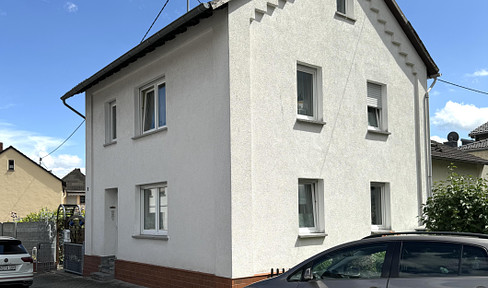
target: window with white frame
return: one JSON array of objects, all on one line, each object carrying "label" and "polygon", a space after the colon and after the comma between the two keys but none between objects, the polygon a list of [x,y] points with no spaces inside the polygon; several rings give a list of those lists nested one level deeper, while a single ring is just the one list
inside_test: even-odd
[{"label": "window with white frame", "polygon": [[141,134],[161,128],[166,126],[166,86],[164,80],[160,80],[152,83],[143,87],[140,91],[140,116]]},{"label": "window with white frame", "polygon": [[117,114],[116,101],[114,100],[112,101],[107,103],[106,106],[106,113],[105,111],[106,119],[106,143],[110,143],[116,141],[117,139]]},{"label": "window with white frame", "polygon": [[368,126],[368,130],[387,131],[386,107],[386,100],[384,94],[385,87],[379,84],[368,82],[367,85],[367,104]]},{"label": "window with white frame", "polygon": [[320,115],[321,113],[321,97],[319,88],[320,86],[320,70],[314,67],[298,64],[297,67],[297,117],[300,119],[310,120],[314,120],[318,121],[322,120]]},{"label": "window with white frame", "polygon": [[168,230],[168,211],[167,188],[166,184],[156,184],[154,185],[140,186],[141,200],[141,234],[166,235]]},{"label": "window with white frame", "polygon": [[353,11],[354,11],[353,7],[354,5],[353,0],[337,0],[337,12],[343,15],[348,17],[346,18],[352,18],[354,15]]},{"label": "window with white frame", "polygon": [[323,199],[322,187],[319,185],[320,181],[312,179],[299,179],[298,188],[298,205],[299,227],[299,233],[304,234],[322,232],[324,231],[322,220],[323,216],[323,207],[322,205]]},{"label": "window with white frame", "polygon": [[371,194],[371,223],[373,231],[378,230],[387,230],[391,228],[390,223],[390,201],[389,184],[385,183],[372,182],[370,186]]}]

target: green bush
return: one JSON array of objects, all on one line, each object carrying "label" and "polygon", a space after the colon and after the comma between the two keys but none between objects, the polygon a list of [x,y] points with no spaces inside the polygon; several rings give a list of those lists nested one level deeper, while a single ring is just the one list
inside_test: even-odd
[{"label": "green bush", "polygon": [[20,219],[19,222],[39,222],[50,221],[55,222],[56,220],[57,210],[51,210],[45,207],[40,210],[36,212],[33,212]]},{"label": "green bush", "polygon": [[469,176],[460,175],[454,172],[454,166],[449,167],[451,173],[447,180],[435,184],[433,188],[433,196],[429,198],[422,208],[421,222],[425,225],[427,230],[436,231],[450,231],[461,232],[488,233],[488,182],[486,179]]}]

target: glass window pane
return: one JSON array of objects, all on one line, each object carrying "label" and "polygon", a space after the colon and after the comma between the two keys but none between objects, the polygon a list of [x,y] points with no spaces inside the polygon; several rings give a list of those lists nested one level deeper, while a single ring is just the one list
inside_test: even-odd
[{"label": "glass window pane", "polygon": [[155,190],[153,189],[145,189],[143,190],[144,200],[144,229],[147,230],[154,230],[156,227],[155,219],[156,205],[156,199]]},{"label": "glass window pane", "polygon": [[371,220],[372,225],[383,225],[383,221],[381,197],[382,191],[381,187],[377,186],[371,186]]},{"label": "glass window pane", "polygon": [[299,184],[299,228],[311,228],[315,227],[314,210],[314,205],[313,184]]},{"label": "glass window pane", "polygon": [[165,84],[158,86],[158,127],[161,127],[166,126],[166,97]]},{"label": "glass window pane", "polygon": [[337,11],[342,13],[345,14],[346,12],[346,3],[345,5],[346,0],[337,0]]},{"label": "glass window pane", "polygon": [[167,230],[167,214],[168,216],[167,209],[167,200],[166,189],[164,188],[159,188],[159,226],[159,230]]},{"label": "glass window pane", "polygon": [[372,107],[368,107],[368,124],[369,126],[379,128],[379,109]]},{"label": "glass window pane", "polygon": [[350,278],[361,279],[365,278],[369,279],[381,277],[382,271],[387,249],[387,244],[374,244],[374,245],[343,249],[332,253],[318,260],[312,267],[312,273],[315,279],[334,278]]},{"label": "glass window pane", "polygon": [[152,90],[143,94],[143,131],[147,131],[155,128],[155,124],[154,105],[154,91]]},{"label": "glass window pane", "polygon": [[112,126],[111,124],[112,139],[116,139],[117,138],[116,125],[116,105],[114,104],[113,103],[112,108],[111,118]]},{"label": "glass window pane", "polygon": [[479,247],[465,246],[463,248],[462,262],[461,271],[461,276],[488,276],[488,258],[487,254],[485,250]]},{"label": "glass window pane", "polygon": [[298,109],[297,114],[304,115],[313,117],[313,109],[314,111],[313,102],[313,75],[302,71],[297,71],[297,105]]},{"label": "glass window pane", "polygon": [[461,246],[457,244],[453,244],[433,242],[403,242],[402,253],[400,263],[400,277],[438,277],[458,275]]}]

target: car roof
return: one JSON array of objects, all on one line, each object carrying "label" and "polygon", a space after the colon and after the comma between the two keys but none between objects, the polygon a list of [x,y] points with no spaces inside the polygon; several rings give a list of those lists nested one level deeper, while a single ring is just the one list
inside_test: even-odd
[{"label": "car roof", "polygon": [[0,241],[3,240],[3,241],[8,240],[17,240],[17,241],[19,240],[13,237],[7,236],[0,236]]},{"label": "car roof", "polygon": [[410,241],[443,242],[474,244],[482,245],[488,248],[488,235],[484,234],[473,233],[447,232],[434,232],[421,231],[417,232],[405,232],[387,233],[371,235],[355,242],[369,242],[398,241]]}]

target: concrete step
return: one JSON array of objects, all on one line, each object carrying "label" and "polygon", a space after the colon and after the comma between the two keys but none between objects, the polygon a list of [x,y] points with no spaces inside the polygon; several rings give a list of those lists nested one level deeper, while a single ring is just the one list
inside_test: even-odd
[{"label": "concrete step", "polygon": [[91,273],[91,277],[95,280],[99,281],[106,282],[110,281],[114,279],[114,275],[112,274],[101,272],[93,272],[95,273]]}]

